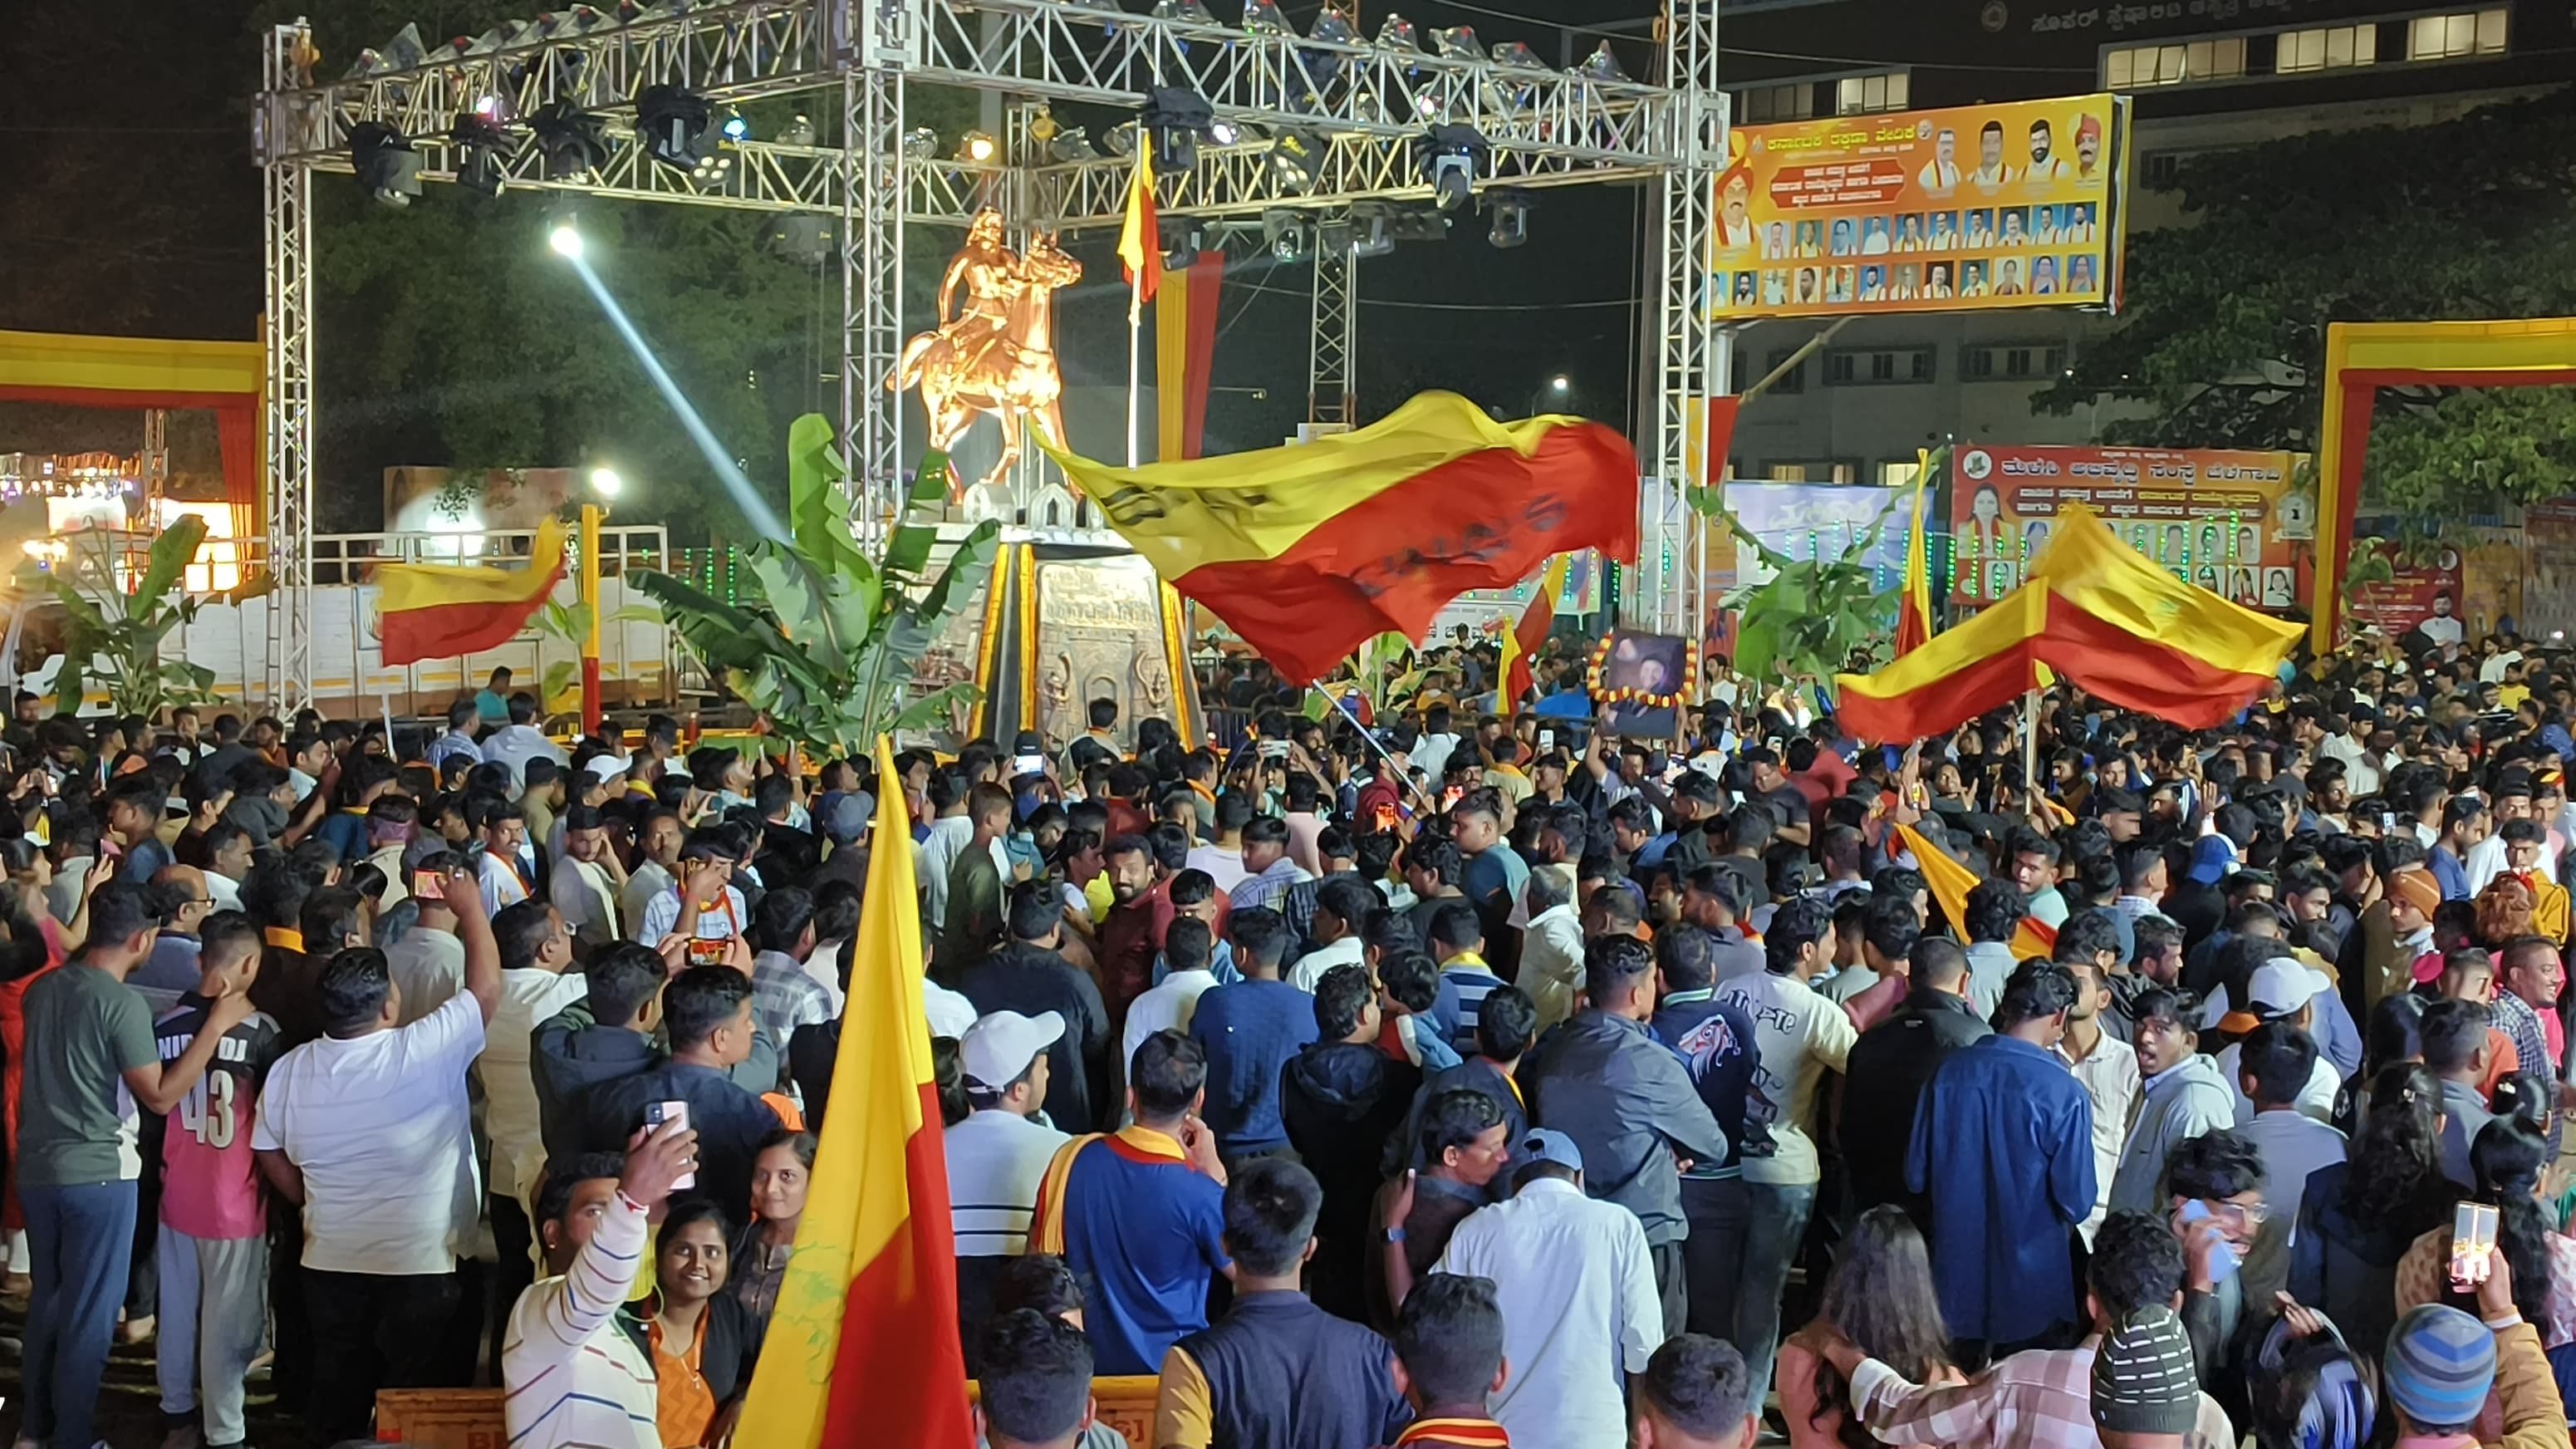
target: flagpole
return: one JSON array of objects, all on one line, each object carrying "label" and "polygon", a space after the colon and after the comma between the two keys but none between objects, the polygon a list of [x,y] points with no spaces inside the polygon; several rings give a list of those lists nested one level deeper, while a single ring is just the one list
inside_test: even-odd
[{"label": "flagpole", "polygon": [[2036,816],[2040,788],[2037,781],[2038,765],[2038,714],[2043,691],[2035,686],[2026,692],[2023,710],[2024,741],[2023,756],[2027,812]]},{"label": "flagpole", "polygon": [[1130,332],[1129,363],[1126,416],[1126,460],[1128,468],[1139,466],[1139,408],[1141,315],[1143,278],[1141,270],[1131,286],[1131,302],[1128,319]]}]

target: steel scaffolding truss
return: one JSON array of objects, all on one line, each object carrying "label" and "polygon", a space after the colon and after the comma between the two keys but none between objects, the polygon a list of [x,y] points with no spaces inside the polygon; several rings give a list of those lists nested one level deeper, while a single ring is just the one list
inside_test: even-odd
[{"label": "steel scaffolding truss", "polygon": [[[482,113],[504,124],[507,141],[490,156],[508,183],[597,196],[836,217],[842,274],[842,434],[861,528],[880,515],[902,476],[900,400],[885,388],[903,341],[903,235],[908,224],[957,224],[985,205],[1002,207],[1014,226],[1079,231],[1121,220],[1129,162],[1108,156],[1007,167],[906,155],[904,87],[920,82],[998,92],[1021,104],[1071,100],[1134,108],[1157,88],[1189,90],[1250,134],[1244,144],[1202,146],[1194,169],[1157,179],[1164,214],[1248,219],[1285,206],[1312,222],[1363,201],[1427,201],[1417,147],[1430,125],[1472,125],[1491,147],[1478,181],[1528,187],[1655,180],[1663,200],[1652,273],[1660,330],[1658,384],[1644,409],[1650,471],[1682,479],[1694,400],[1723,385],[1723,349],[1696,306],[1726,125],[1715,74],[1718,0],[1669,0],[1662,85],[1123,13],[1112,0],[664,0],[640,8],[575,6],[336,81],[316,80],[307,26],[277,27],[265,56],[257,151],[265,172],[269,359],[269,524],[279,589],[271,608],[270,692],[278,704],[300,703],[312,643],[305,591],[313,474],[311,172],[348,170],[351,130],[372,121],[408,137],[426,180],[454,180],[461,157],[450,133],[459,116]],[[649,160],[632,131],[635,98],[652,85],[681,86],[717,103],[837,90],[846,149],[753,140],[727,144],[734,164],[712,182]],[[1318,260],[1310,358],[1310,412],[1316,421],[1357,421],[1349,383],[1356,344],[1352,256]],[[580,179],[550,178],[525,122],[555,104],[575,106],[600,121],[607,156]],[[1270,161],[1270,138],[1289,129],[1328,141],[1324,162],[1293,187]],[[1694,615],[1698,569],[1654,585],[1654,617],[1677,626]],[[1036,148],[1015,120],[1009,153],[1025,163]]]},{"label": "steel scaffolding truss", "polygon": [[1645,582],[1632,609],[1623,601],[1623,617],[1650,619],[1658,632],[1698,634],[1703,622],[1704,537],[1689,521],[1685,491],[1699,481],[1691,475],[1696,433],[1704,425],[1705,399],[1726,391],[1729,338],[1719,338],[1702,303],[1717,226],[1713,180],[1728,150],[1726,102],[1717,85],[1719,0],[1667,0],[1666,84],[1675,99],[1677,163],[1660,176],[1660,267],[1647,279],[1657,296],[1659,374],[1652,399],[1650,475],[1662,485],[1646,487],[1641,520],[1648,535],[1664,534],[1662,545],[1648,542],[1638,570]]},{"label": "steel scaffolding truss", "polygon": [[[1359,260],[1354,246],[1327,247],[1319,239],[1313,251],[1313,293],[1310,336],[1309,423],[1356,426],[1359,420],[1354,381]],[[1347,222],[1347,212],[1337,214],[1336,220]]]}]

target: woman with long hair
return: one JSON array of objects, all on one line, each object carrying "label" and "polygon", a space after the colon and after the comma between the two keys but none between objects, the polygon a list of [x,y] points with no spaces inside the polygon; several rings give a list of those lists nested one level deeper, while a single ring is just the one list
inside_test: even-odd
[{"label": "woman with long hair", "polygon": [[2322,1167],[2308,1177],[2292,1242],[2287,1288],[2294,1299],[2325,1314],[2340,1328],[2355,1354],[2376,1363],[2396,1318],[2394,1286],[2398,1266],[2418,1237],[2449,1220],[2454,1194],[2440,1169],[2439,1145],[2443,1119],[2439,1084],[2423,1066],[2401,1062],[2388,1065],[2370,1085],[2367,1114],[2351,1141],[2347,1161]]},{"label": "woman with long hair", "polygon": [[2390,1066],[2422,1062],[2421,1023],[2425,1002],[2412,994],[2400,993],[2384,997],[2369,1013],[2364,1033],[2364,1053],[2361,1066],[2339,1094],[2334,1125],[2349,1136],[2357,1136],[2368,1113],[2371,1083]]},{"label": "woman with long hair", "polygon": [[813,1134],[781,1128],[769,1134],[756,1148],[751,1197],[753,1219],[734,1242],[731,1265],[733,1294],[745,1308],[755,1350],[770,1321],[805,1207],[818,1145]]},{"label": "woman with long hair", "polygon": [[[2521,1315],[2537,1329],[2563,1384],[2576,1367],[2576,1240],[2552,1230],[2539,1200],[2543,1170],[2551,1156],[2545,1138],[2519,1117],[2501,1116],[2481,1129],[2471,1147],[2471,1165],[2478,1187],[2458,1200],[2491,1204],[2498,1209],[2497,1244],[2510,1270],[2514,1302]],[[2419,1235],[2398,1266],[2394,1288],[2395,1311],[2401,1315],[2419,1304],[2438,1301],[2476,1313],[2475,1295],[2454,1291],[2448,1277],[2453,1223],[2445,1221]]]},{"label": "woman with long hair", "polygon": [[[1958,1382],[1961,1377],[1947,1358],[1947,1336],[1921,1235],[1902,1208],[1883,1204],[1860,1215],[1826,1284],[1818,1315],[1867,1353],[1919,1385]],[[1793,1449],[1884,1449],[1852,1412],[1846,1381],[1825,1361],[1794,1340],[1780,1349],[1777,1383]]]},{"label": "woman with long hair", "polygon": [[740,1301],[724,1292],[729,1274],[728,1224],[722,1208],[701,1197],[673,1201],[656,1238],[655,1287],[649,1295],[629,1305],[619,1320],[654,1368],[657,1385],[657,1420],[661,1443],[669,1449],[719,1445],[729,1439],[749,1380],[754,1348]]},{"label": "woman with long hair", "polygon": [[[51,862],[44,852],[20,836],[0,838],[0,868],[7,874],[6,888],[0,888],[0,1142],[5,1142],[7,1173],[0,1181],[0,1228],[7,1236],[5,1272],[0,1272],[0,1293],[22,1298],[32,1289],[32,1278],[26,1268],[25,1225],[16,1191],[15,1169],[23,1074],[26,993],[37,979],[64,963],[70,946],[64,929],[46,907],[46,888],[52,880]],[[86,930],[88,904],[86,891],[74,922]]]}]

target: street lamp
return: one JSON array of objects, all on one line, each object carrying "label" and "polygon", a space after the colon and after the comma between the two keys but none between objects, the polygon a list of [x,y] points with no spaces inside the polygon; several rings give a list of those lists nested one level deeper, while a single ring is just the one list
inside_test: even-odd
[{"label": "street lamp", "polygon": [[1562,409],[1570,399],[1570,378],[1565,374],[1555,374],[1542,387],[1532,392],[1526,415],[1533,417],[1540,415],[1540,399],[1545,395],[1555,407]]},{"label": "street lamp", "polygon": [[624,485],[621,476],[612,469],[604,466],[592,469],[589,475],[590,486],[601,498],[613,502],[620,497]]}]

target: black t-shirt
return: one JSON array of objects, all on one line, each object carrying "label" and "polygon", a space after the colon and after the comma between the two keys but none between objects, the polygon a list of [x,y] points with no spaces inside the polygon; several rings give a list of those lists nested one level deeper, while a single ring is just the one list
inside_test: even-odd
[{"label": "black t-shirt", "polygon": [[1778,789],[1761,793],[1759,797],[1774,817],[1775,826],[1784,830],[1805,827],[1810,823],[1810,810],[1806,795],[1793,785],[1785,785]]}]

